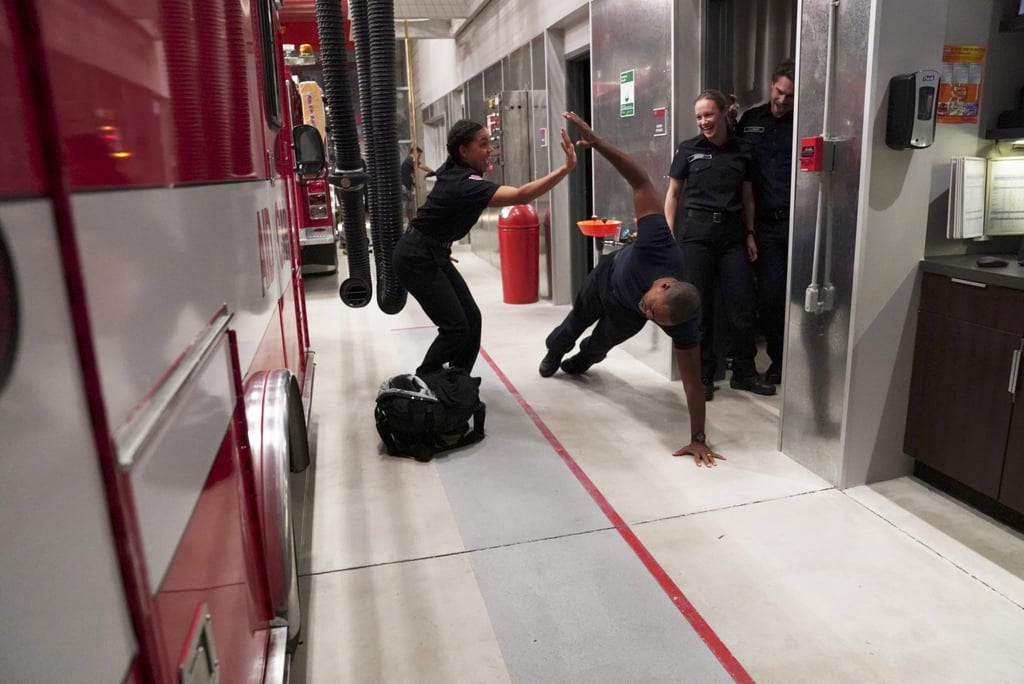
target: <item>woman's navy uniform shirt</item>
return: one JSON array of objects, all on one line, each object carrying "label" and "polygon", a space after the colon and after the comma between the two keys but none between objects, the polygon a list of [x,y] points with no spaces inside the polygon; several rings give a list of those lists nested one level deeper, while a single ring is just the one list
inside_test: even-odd
[{"label": "woman's navy uniform shirt", "polygon": [[679,143],[669,173],[671,178],[685,182],[684,196],[679,204],[681,208],[707,211],[737,213],[742,210],[742,198],[741,189],[743,181],[752,181],[755,176],[755,165],[753,151],[748,142],[732,136],[719,148],[701,134]]},{"label": "woman's navy uniform shirt", "polygon": [[759,210],[769,212],[789,209],[792,165],[793,115],[791,111],[779,119],[772,115],[770,104],[763,104],[747,111],[741,118],[737,128],[738,134],[752,145],[757,166],[755,184],[756,199]]},{"label": "woman's navy uniform shirt", "polygon": [[475,224],[500,185],[483,178],[475,171],[461,166],[449,159],[437,172],[435,186],[410,223],[411,227],[441,242],[454,242],[464,237]]},{"label": "woman's navy uniform shirt", "polygon": [[[611,276],[612,295],[617,302],[641,315],[637,305],[656,280],[668,276],[684,281],[683,256],[670,231],[667,222],[662,214],[651,214],[640,218],[637,225],[638,231],[635,241],[616,253]],[[691,318],[676,326],[660,326],[673,339],[674,347],[682,349],[691,348],[699,344],[699,323],[700,315],[699,309]]]}]

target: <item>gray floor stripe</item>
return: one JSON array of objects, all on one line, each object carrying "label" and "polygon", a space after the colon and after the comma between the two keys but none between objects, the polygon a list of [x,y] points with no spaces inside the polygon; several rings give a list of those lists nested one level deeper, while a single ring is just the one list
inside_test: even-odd
[{"label": "gray floor stripe", "polygon": [[[467,549],[480,549],[607,528],[609,522],[482,357],[475,366],[474,374],[482,378],[481,397],[487,405],[486,438],[482,443],[435,457],[436,465]],[[399,346],[406,367],[414,368],[434,335],[434,330],[418,329],[399,333],[403,338]]]},{"label": "gray floor stripe", "polygon": [[511,678],[515,682],[601,683],[648,682],[732,682],[728,674],[615,530],[472,553],[471,561]]},{"label": "gray floor stripe", "polygon": [[[481,395],[487,406],[487,437],[482,443],[434,459],[467,549],[487,549],[472,553],[471,561],[512,679],[518,682],[728,682],[730,677],[642,564],[581,485],[482,357],[473,371],[482,378]],[[431,328],[395,332],[404,368],[414,369],[435,333]]]}]

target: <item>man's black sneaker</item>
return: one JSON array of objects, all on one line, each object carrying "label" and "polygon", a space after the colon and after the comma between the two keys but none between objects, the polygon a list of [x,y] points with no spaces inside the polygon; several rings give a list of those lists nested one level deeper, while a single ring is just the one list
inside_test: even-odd
[{"label": "man's black sneaker", "polygon": [[562,359],[563,354],[554,352],[549,350],[542,360],[539,366],[539,374],[543,377],[550,377],[557,372]]},{"label": "man's black sneaker", "polygon": [[771,365],[765,373],[765,382],[769,384],[776,385],[781,384],[781,368],[774,365]]},{"label": "man's black sneaker", "polygon": [[584,357],[581,352],[577,354],[561,362],[560,366],[562,371],[568,374],[580,374],[585,372],[594,364]]},{"label": "man's black sneaker", "polygon": [[765,382],[759,375],[755,374],[744,376],[737,376],[733,374],[730,379],[730,387],[738,390],[749,391],[753,393],[766,396],[770,396],[776,394],[776,387],[772,384]]}]

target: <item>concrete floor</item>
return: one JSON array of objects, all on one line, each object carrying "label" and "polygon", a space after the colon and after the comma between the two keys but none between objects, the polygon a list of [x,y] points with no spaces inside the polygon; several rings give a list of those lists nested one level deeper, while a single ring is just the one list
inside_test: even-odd
[{"label": "concrete floor", "polygon": [[840,491],[775,450],[779,397],[756,397],[724,387],[708,407],[708,441],[728,459],[712,470],[671,455],[690,435],[681,387],[619,349],[583,376],[542,378],[537,373],[546,335],[569,309],[547,303],[504,305],[499,272],[460,245],[455,254],[484,314],[483,351],[475,369],[488,410],[486,440],[425,464],[384,455],[373,421],[374,398],[383,379],[414,369],[435,332],[414,299],[396,316],[385,315],[375,306],[349,310],[336,295],[342,275],[306,278],[311,343],[317,354],[311,433],[315,458],[299,563],[304,604],[304,637],[293,664],[293,682],[1024,682],[1024,537],[910,477]]}]

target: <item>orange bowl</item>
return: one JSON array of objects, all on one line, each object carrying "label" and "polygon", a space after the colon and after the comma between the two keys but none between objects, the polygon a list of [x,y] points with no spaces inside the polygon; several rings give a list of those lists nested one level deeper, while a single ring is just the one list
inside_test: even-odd
[{"label": "orange bowl", "polygon": [[577,225],[583,234],[592,237],[606,237],[618,234],[622,221],[613,219],[601,220],[592,220],[585,220],[577,221]]}]

